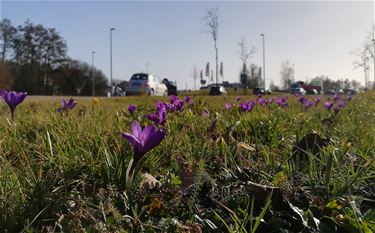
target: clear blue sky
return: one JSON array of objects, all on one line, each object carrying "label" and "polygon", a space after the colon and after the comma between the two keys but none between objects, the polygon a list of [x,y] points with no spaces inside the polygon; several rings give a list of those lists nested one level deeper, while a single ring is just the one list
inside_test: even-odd
[{"label": "clear blue sky", "polygon": [[[374,18],[374,2],[315,2],[295,1],[259,2],[251,1],[243,2],[159,1],[142,2],[128,1],[80,1],[0,1],[1,17],[9,18],[14,25],[20,25],[28,19],[33,23],[56,28],[65,39],[69,48],[68,55],[72,58],[82,60],[91,63],[91,52],[96,50],[95,65],[109,77],[109,28],[114,27],[113,38],[113,78],[128,80],[133,73],[146,70],[146,63],[149,63],[149,71],[162,77],[177,81],[180,89],[193,87],[192,70],[195,65],[199,69],[204,69],[207,61],[214,68],[215,56],[212,38],[202,31],[206,30],[204,20],[205,9],[219,7],[219,62],[224,62],[224,80],[237,81],[241,67],[238,43],[241,37],[245,37],[249,45],[257,47],[258,51],[250,61],[262,66],[262,42],[260,34],[264,32],[266,39],[266,70],[267,86],[271,80],[279,83],[281,62],[287,60],[295,64],[295,78],[302,80],[324,74],[334,79],[344,78],[355,79],[363,83],[364,75],[361,69],[354,69],[353,62],[356,58],[351,52],[362,46],[371,29]],[[369,78],[373,79],[373,73]]]}]

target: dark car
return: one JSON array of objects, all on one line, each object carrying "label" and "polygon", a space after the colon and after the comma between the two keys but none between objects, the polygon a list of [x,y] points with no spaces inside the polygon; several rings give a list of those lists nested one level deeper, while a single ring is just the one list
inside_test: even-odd
[{"label": "dark car", "polygon": [[358,91],[353,89],[348,89],[343,92],[347,95],[354,95],[358,93]]},{"label": "dark car", "polygon": [[171,81],[170,81],[167,79],[163,79],[162,82],[163,83],[165,84],[168,90],[168,95],[177,95],[177,88],[175,84]]},{"label": "dark car", "polygon": [[227,93],[227,92],[223,86],[212,86],[211,88],[210,86],[209,95],[226,95]]},{"label": "dark car", "polygon": [[260,94],[265,95],[270,95],[272,93],[271,90],[263,88],[260,88],[258,87],[253,89],[253,94],[256,95]]}]

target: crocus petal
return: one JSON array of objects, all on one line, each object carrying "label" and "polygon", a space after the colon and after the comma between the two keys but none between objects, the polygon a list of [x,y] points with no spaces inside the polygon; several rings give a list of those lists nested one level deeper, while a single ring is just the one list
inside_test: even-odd
[{"label": "crocus petal", "polygon": [[137,106],[136,105],[130,104],[128,106],[128,111],[131,115],[135,110],[136,112]]},{"label": "crocus petal", "polygon": [[64,98],[63,100],[62,98],[61,103],[62,109],[66,110],[67,108],[67,104]]},{"label": "crocus petal", "polygon": [[151,150],[155,147],[160,144],[160,143],[163,139],[166,134],[166,132],[161,130],[156,130],[158,131],[155,131],[147,137],[145,139],[142,151],[144,153],[146,153]]},{"label": "crocus petal", "polygon": [[75,100],[72,98],[71,97],[67,105],[67,106],[69,109],[73,109],[76,105],[77,104]]},{"label": "crocus petal", "polygon": [[126,133],[122,133],[122,137],[129,141],[134,150],[134,151],[137,156],[139,156],[143,155],[142,152],[142,146],[138,139],[138,138],[133,135]]},{"label": "crocus petal", "polygon": [[166,122],[167,118],[167,114],[166,109],[165,111],[164,109],[158,112],[160,121],[159,124],[164,125]]},{"label": "crocus petal", "polygon": [[148,114],[147,117],[148,119],[158,124],[160,123],[160,118],[158,114],[154,113],[150,114]]},{"label": "crocus petal", "polygon": [[22,93],[18,100],[18,104],[22,103],[26,97],[27,95],[27,93]]},{"label": "crocus petal", "polygon": [[150,126],[146,126],[143,131],[139,138],[139,140],[142,146],[145,146],[145,142],[158,130],[156,126],[152,125],[148,125]]},{"label": "crocus petal", "polygon": [[142,129],[138,121],[132,121],[131,127],[132,133],[138,140],[139,142],[142,140],[140,140],[142,133]]}]

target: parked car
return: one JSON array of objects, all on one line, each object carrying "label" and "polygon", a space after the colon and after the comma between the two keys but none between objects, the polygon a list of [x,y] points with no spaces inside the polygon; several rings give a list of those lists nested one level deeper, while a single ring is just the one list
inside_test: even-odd
[{"label": "parked car", "polygon": [[168,90],[168,96],[171,95],[177,95],[177,88],[175,83],[171,81],[170,81],[167,79],[163,79],[162,82],[163,83],[165,84]]},{"label": "parked car", "polygon": [[306,90],[305,89],[301,87],[296,87],[298,88],[291,88],[290,91],[291,94],[295,94],[304,95],[306,94]]},{"label": "parked car", "polygon": [[344,94],[344,91],[340,89],[336,90],[332,89],[330,89],[325,93],[328,94],[333,94],[331,95],[336,94]]},{"label": "parked car", "polygon": [[353,89],[348,89],[344,91],[346,95],[354,95],[358,93],[358,91]]},{"label": "parked car", "polygon": [[272,91],[270,89],[266,88],[267,89],[258,87],[253,89],[253,94],[256,95],[260,94],[264,95],[268,95],[272,94]]},{"label": "parked car", "polygon": [[319,93],[319,91],[315,89],[306,89],[308,90],[304,90],[306,91],[306,95],[318,95]]},{"label": "parked car", "polygon": [[127,86],[125,91],[126,95],[140,95],[144,94],[152,96],[167,96],[168,94],[168,90],[165,84],[162,83],[158,78],[158,77],[150,74],[142,73],[135,73],[137,74],[133,74]]},{"label": "parked car", "polygon": [[227,93],[226,89],[222,86],[211,86],[210,90],[209,91],[209,95],[226,95]]}]

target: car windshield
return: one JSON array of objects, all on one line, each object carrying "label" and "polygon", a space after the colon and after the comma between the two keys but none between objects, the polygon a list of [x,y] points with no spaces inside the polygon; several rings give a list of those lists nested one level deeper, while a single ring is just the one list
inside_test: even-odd
[{"label": "car windshield", "polygon": [[131,78],[131,80],[147,80],[148,79],[148,75],[146,74],[134,74]]}]

